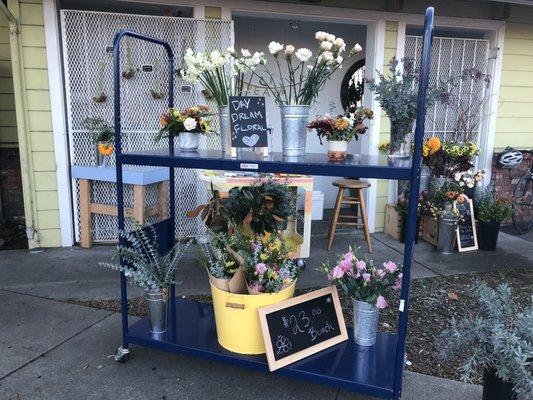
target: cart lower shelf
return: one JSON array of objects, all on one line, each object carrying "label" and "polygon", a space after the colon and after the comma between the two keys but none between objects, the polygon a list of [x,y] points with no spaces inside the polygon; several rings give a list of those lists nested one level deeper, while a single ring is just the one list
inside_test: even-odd
[{"label": "cart lower shelf", "polygon": [[[318,384],[331,386],[377,397],[392,398],[394,381],[394,359],[397,341],[396,335],[384,333],[378,335],[376,345],[368,348],[355,344],[350,331],[350,338],[345,342],[318,353],[274,372],[274,374],[303,380]],[[241,355],[226,350],[218,344],[212,305],[185,299],[177,299],[175,303],[175,321],[170,322],[169,331],[156,337],[149,332],[149,322],[146,317],[130,326],[127,338],[128,343],[164,350],[170,352],[205,358],[254,370],[268,372],[268,365],[265,355]]]}]

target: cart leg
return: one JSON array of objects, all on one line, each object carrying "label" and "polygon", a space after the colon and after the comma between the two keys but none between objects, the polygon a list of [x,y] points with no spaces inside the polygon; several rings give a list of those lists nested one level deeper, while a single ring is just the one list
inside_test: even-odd
[{"label": "cart leg", "polygon": [[299,269],[303,271],[304,270],[306,269],[306,263],[305,259],[301,258],[298,258],[296,261],[296,263]]},{"label": "cart leg", "polygon": [[120,363],[124,363],[128,361],[129,360],[130,350],[129,346],[127,344],[122,346],[118,347],[114,357],[115,361],[119,362]]}]

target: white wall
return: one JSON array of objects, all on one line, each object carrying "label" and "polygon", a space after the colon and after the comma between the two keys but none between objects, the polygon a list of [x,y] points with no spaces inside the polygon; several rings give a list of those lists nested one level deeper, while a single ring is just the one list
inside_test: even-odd
[{"label": "white wall", "polygon": [[[243,48],[253,51],[264,51],[267,55],[267,63],[271,68],[276,64],[267,49],[268,43],[273,40],[286,44],[293,44],[296,48],[306,47],[315,52],[317,44],[314,33],[319,30],[326,31],[342,38],[346,41],[348,50],[357,42],[364,46],[366,39],[366,26],[324,23],[301,21],[299,29],[290,28],[288,20],[277,20],[234,16],[235,38],[235,48],[239,50]],[[311,107],[310,118],[326,113],[334,114],[342,112],[340,97],[340,91],[341,83],[345,73],[352,64],[365,57],[363,52],[345,63],[342,68],[335,73],[321,92],[315,104]],[[281,151],[281,131],[279,110],[271,96],[262,89],[257,89],[254,94],[267,96],[267,117],[273,129],[274,139],[274,151]],[[325,194],[325,207],[329,208],[333,207],[337,192],[330,182],[336,178],[326,177],[315,177],[315,190],[322,190]],[[326,143],[322,146],[313,130],[309,135],[307,141],[307,153],[326,153]],[[352,141],[349,146],[350,153],[359,153],[360,143]]]}]

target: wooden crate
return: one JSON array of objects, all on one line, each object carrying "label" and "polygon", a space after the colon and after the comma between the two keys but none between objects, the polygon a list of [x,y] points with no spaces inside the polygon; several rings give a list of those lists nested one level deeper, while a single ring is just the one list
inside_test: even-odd
[{"label": "wooden crate", "polygon": [[423,216],[421,226],[422,224],[422,233],[421,238],[425,241],[435,246],[437,245],[438,231],[438,220],[430,216]]},{"label": "wooden crate", "polygon": [[401,217],[395,209],[393,204],[386,204],[385,209],[385,222],[384,229],[386,234],[397,240],[401,239],[400,238],[401,228]]}]

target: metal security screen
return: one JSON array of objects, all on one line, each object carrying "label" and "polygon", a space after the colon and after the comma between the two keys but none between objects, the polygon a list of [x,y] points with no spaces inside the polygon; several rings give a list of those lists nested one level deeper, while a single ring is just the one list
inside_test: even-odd
[{"label": "metal security screen", "polygon": [[[83,122],[88,117],[100,117],[111,125],[113,120],[113,64],[112,45],[114,36],[118,30],[127,29],[162,39],[170,43],[174,51],[176,71],[175,80],[175,105],[179,108],[208,103],[212,110],[216,110],[215,105],[207,102],[199,87],[192,87],[180,77],[179,72],[184,53],[188,47],[196,51],[210,51],[216,49],[224,49],[233,44],[233,25],[231,21],[210,20],[70,10],[61,10],[61,16],[65,72],[68,124],[71,160],[72,165],[95,165],[96,151]],[[122,103],[122,143],[124,152],[151,149],[165,146],[165,142],[155,143],[154,137],[159,128],[159,117],[166,107],[167,101],[165,90],[167,84],[165,52],[161,47],[127,38],[123,43],[121,58],[121,71],[132,69],[135,73],[128,79],[121,77]],[[202,226],[200,222],[186,217],[185,212],[195,208],[198,203],[207,200],[208,188],[198,180],[196,171],[176,169],[176,235],[180,237],[197,235]],[[91,232],[92,239],[96,241],[116,240],[117,236],[117,221],[115,216],[93,214]],[[106,204],[116,204],[116,187],[113,183],[93,182],[91,201]],[[79,189],[77,183],[73,182],[76,236],[79,241]],[[146,192],[146,207],[158,203],[158,189],[148,186]],[[200,147],[216,148],[220,147],[219,136],[213,135],[200,141]],[[125,187],[125,205],[130,207],[133,200],[132,187]],[[217,130],[217,117],[212,117],[213,128]],[[114,157],[110,163],[114,166]]]},{"label": "metal security screen", "polygon": [[[438,81],[448,81],[450,77],[459,75],[466,69],[474,68],[486,73],[488,56],[489,41],[482,39],[473,39],[446,37],[435,37],[432,52],[431,61],[430,84],[434,84]],[[457,123],[457,112],[443,104],[437,103],[427,111],[425,130],[426,137],[435,135],[447,140],[460,140],[466,138],[475,142],[479,142],[479,126],[472,132],[459,132],[460,137],[456,137],[455,130]],[[461,83],[455,87],[453,94],[465,105],[484,96],[487,89],[483,82],[465,84]],[[415,65],[419,65],[422,47],[422,36],[406,35],[405,57],[415,60]]]}]

